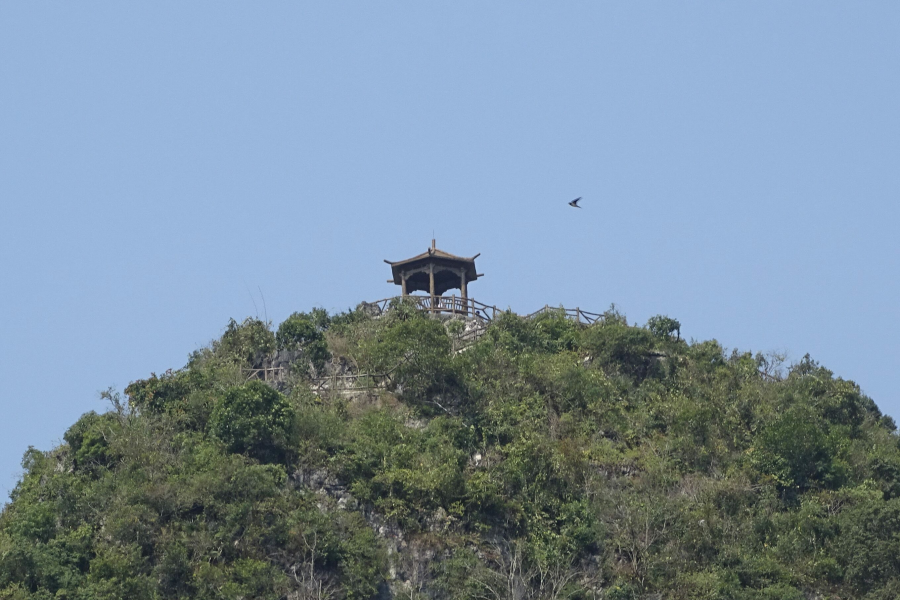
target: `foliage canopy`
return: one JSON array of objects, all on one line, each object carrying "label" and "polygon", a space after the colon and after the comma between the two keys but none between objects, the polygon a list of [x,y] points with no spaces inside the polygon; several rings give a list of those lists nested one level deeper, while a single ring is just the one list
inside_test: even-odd
[{"label": "foliage canopy", "polygon": [[[299,598],[499,598],[797,600],[810,597],[884,599],[900,596],[900,449],[896,427],[854,383],[838,377],[808,357],[783,371],[780,357],[725,351],[716,341],[684,341],[679,321],[662,315],[637,328],[612,309],[601,322],[584,328],[551,311],[528,321],[510,313],[499,316],[479,341],[459,351],[460,324],[437,321],[400,302],[378,319],[357,311],[332,316],[320,309],[292,315],[274,331],[260,320],[232,321],[221,338],[192,355],[186,367],[130,384],[127,403],[105,414],[86,413],[65,434],[63,444],[46,453],[30,449],[23,459],[24,474],[0,517],[0,598],[25,599]],[[383,387],[350,393],[315,385],[309,378],[349,372],[379,374]],[[289,356],[299,367],[276,385],[247,377],[275,356]]]}]

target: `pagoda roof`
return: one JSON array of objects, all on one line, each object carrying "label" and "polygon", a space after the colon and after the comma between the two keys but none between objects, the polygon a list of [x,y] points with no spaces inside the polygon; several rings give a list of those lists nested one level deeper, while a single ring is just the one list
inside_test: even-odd
[{"label": "pagoda roof", "polygon": [[475,260],[480,254],[468,258],[457,256],[436,248],[429,249],[425,252],[411,258],[398,261],[390,261],[386,260],[384,261],[392,266],[404,266],[421,261],[427,261],[430,259],[444,259],[451,262],[457,262],[470,264],[474,265]]}]

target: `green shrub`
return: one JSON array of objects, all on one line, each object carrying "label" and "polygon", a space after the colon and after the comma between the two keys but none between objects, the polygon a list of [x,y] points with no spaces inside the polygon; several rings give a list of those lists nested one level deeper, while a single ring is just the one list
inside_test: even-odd
[{"label": "green shrub", "polygon": [[455,388],[456,376],[453,366],[450,337],[440,321],[428,317],[416,310],[410,311],[406,304],[402,304],[379,323],[374,335],[368,335],[359,342],[356,353],[362,371],[377,374],[385,374],[394,389],[399,390],[406,399],[412,401],[427,399],[432,394],[445,393]]},{"label": "green shrub", "polygon": [[112,459],[109,442],[114,430],[118,429],[119,425],[115,415],[108,413],[100,416],[95,411],[90,411],[82,416],[63,436],[64,441],[70,446],[72,457],[76,469],[88,471],[107,466]]},{"label": "green shrub", "polygon": [[646,328],[655,336],[668,339],[671,338],[673,333],[676,334],[676,339],[680,339],[680,331],[681,325],[678,320],[662,315],[657,315],[649,319],[647,323]]},{"label": "green shrub", "polygon": [[241,323],[237,323],[233,318],[229,323],[221,339],[213,344],[214,353],[225,359],[235,361],[246,366],[256,368],[260,367],[266,357],[270,356],[277,346],[275,336],[271,331],[266,323],[258,319],[248,318]]},{"label": "green shrub", "polygon": [[153,373],[150,378],[133,382],[125,389],[131,407],[140,411],[147,411],[157,413],[161,412],[184,400],[190,391],[190,387],[187,376],[181,372],[168,371],[160,377]]},{"label": "green shrub", "polygon": [[797,406],[779,417],[763,431],[752,456],[758,469],[772,476],[785,488],[807,489],[811,487],[837,487],[846,479],[845,467],[837,459],[837,449],[824,423],[814,412],[803,406]]},{"label": "green shrub", "polygon": [[252,381],[242,386],[230,389],[213,410],[209,425],[211,433],[223,442],[229,451],[247,455],[263,462],[281,462],[285,460],[291,447],[291,440],[295,432],[296,416],[294,409],[283,395],[260,381]]},{"label": "green shrub", "polygon": [[656,363],[653,353],[655,346],[653,334],[645,329],[628,326],[616,321],[604,322],[593,325],[585,329],[580,336],[580,346],[593,357],[595,362],[612,372],[621,373],[639,381],[650,375]]},{"label": "green shrub", "polygon": [[279,325],[276,335],[276,340],[279,349],[301,352],[304,359],[312,363],[316,370],[321,370],[326,360],[330,357],[324,333],[328,327],[330,321],[326,312],[322,309],[315,309],[310,313],[294,313]]},{"label": "green shrub", "polygon": [[574,349],[578,333],[578,325],[566,317],[564,311],[552,309],[531,319],[526,319],[509,312],[502,313],[491,325],[487,333],[487,339],[504,352],[514,355],[520,355],[537,352],[542,353],[563,351]]}]

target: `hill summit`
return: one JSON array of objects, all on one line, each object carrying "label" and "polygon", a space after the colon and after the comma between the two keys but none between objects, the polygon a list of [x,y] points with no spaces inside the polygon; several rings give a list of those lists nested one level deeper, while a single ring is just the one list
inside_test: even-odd
[{"label": "hill summit", "polygon": [[408,298],[377,312],[362,308],[333,316],[320,309],[291,315],[275,329],[260,320],[231,321],[221,338],[191,355],[185,367],[108,391],[109,412],[84,414],[65,434],[64,443],[46,453],[30,449],[22,460],[25,473],[0,517],[0,598],[21,600],[280,599],[658,599],[789,600],[837,598],[894,599],[900,596],[900,449],[895,424],[852,382],[841,379],[808,357],[787,367],[779,356],[726,351],[715,341],[684,341],[677,320],[661,316],[635,327],[613,308],[588,325],[551,309],[528,319],[502,312],[473,337],[471,319],[429,315]]}]

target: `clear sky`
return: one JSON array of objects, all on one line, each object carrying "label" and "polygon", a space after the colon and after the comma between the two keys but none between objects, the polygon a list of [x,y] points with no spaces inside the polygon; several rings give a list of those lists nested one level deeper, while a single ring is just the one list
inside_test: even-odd
[{"label": "clear sky", "polygon": [[[276,325],[293,311],[320,306],[336,311],[397,293],[383,259],[400,260],[425,250],[434,232],[440,249],[478,258],[483,278],[469,287],[475,299],[526,313],[548,303],[601,311],[614,302],[636,323],[661,313],[678,318],[688,339],[717,339],[729,349],[788,352],[795,361],[807,353],[843,377],[857,381],[885,412],[900,418],[898,193],[900,189],[900,3],[894,2],[178,2],[3,2],[0,12],[0,499],[14,486],[27,446],[49,449],[82,412],[105,409],[97,391],[184,365],[188,354],[221,334],[229,319],[265,315]],[[574,196],[584,196],[582,211],[566,206]]]}]

